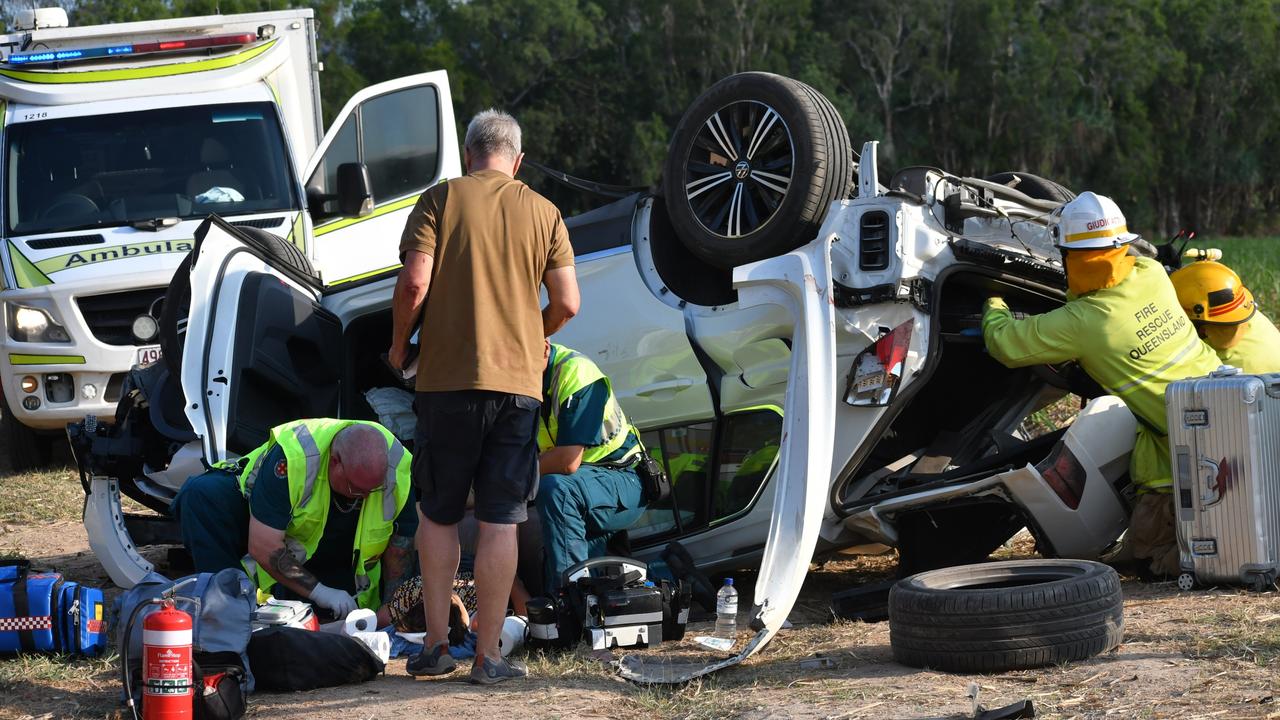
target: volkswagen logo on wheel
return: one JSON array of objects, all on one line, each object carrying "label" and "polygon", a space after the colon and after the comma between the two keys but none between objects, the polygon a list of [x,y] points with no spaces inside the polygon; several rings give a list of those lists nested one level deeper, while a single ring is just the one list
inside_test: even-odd
[{"label": "volkswagen logo on wheel", "polygon": [[740,160],[735,164],[733,172],[736,179],[743,180],[749,176],[751,172],[751,168],[748,162],[744,160]]}]

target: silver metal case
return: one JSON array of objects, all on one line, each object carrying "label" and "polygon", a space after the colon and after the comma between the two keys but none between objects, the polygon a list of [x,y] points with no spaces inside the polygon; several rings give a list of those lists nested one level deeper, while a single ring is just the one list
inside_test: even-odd
[{"label": "silver metal case", "polygon": [[1179,585],[1188,589],[1194,582],[1241,582],[1259,590],[1271,587],[1280,571],[1280,374],[1249,376],[1227,366],[1206,377],[1170,383],[1166,393],[1166,408],[1173,475],[1175,511],[1183,575]]}]

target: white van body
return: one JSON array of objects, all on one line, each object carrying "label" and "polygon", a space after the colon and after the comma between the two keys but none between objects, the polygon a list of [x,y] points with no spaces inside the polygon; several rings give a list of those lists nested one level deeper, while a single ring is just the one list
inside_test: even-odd
[{"label": "white van body", "polygon": [[[34,30],[0,36],[0,113],[3,129],[0,217],[4,237],[0,245],[0,382],[12,437],[48,442],[29,430],[58,431],[87,415],[111,417],[128,369],[160,358],[159,337],[149,333],[174,270],[191,249],[195,227],[210,213],[272,232],[299,247],[325,283],[343,283],[389,270],[396,262],[399,228],[423,188],[461,172],[447,78],[443,71],[392,80],[360,91],[339,113],[328,136],[322,133],[314,11],[298,10]],[[368,160],[375,205],[366,216],[342,217],[325,205],[340,163]],[[424,120],[405,127],[406,109]]]}]

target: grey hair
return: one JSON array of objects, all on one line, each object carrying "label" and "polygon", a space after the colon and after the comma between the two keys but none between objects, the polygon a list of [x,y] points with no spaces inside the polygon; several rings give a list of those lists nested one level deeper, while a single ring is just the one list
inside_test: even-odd
[{"label": "grey hair", "polygon": [[334,437],[332,442],[342,459],[344,466],[363,472],[371,472],[380,476],[385,473],[387,464],[387,442],[383,434],[370,425],[354,424],[340,430]]},{"label": "grey hair", "polygon": [[515,119],[510,115],[494,108],[490,108],[475,115],[470,122],[466,132],[464,145],[473,157],[480,158],[491,156],[501,156],[513,160],[521,154],[521,128]]}]

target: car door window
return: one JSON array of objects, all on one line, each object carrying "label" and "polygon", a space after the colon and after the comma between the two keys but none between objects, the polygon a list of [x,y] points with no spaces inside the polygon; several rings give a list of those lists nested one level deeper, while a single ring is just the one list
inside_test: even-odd
[{"label": "car door window", "polygon": [[[343,163],[362,162],[367,166],[375,204],[382,204],[400,197],[417,193],[429,186],[439,174],[440,139],[438,94],[434,86],[416,86],[373,97],[363,103],[349,116],[333,139],[307,185],[329,195],[335,194],[337,169]],[[317,222],[338,216],[336,199],[325,201],[320,209],[310,208]]]},{"label": "car door window", "polygon": [[749,507],[774,464],[778,454],[782,427],[782,415],[770,409],[729,415],[723,419],[711,498],[713,523],[732,518]]},{"label": "car door window", "polygon": [[[357,127],[357,115],[353,114],[347,118],[326,151],[315,173],[313,185],[326,194],[336,194],[337,182],[336,184],[337,169],[341,164],[359,161],[359,147]],[[316,217],[329,217],[338,215],[338,201],[334,198],[323,203],[323,208],[316,213]]]},{"label": "car door window", "polygon": [[674,532],[682,533],[706,524],[708,515],[707,492],[713,454],[714,424],[706,422],[663,429],[644,433],[642,439],[648,452],[663,466],[672,482],[672,494],[667,500],[650,506],[628,533],[636,541]]},{"label": "car door window", "polygon": [[369,171],[375,204],[424,190],[437,174],[439,140],[436,89],[430,86],[420,86],[378,96],[365,103],[360,109],[362,158]]}]

